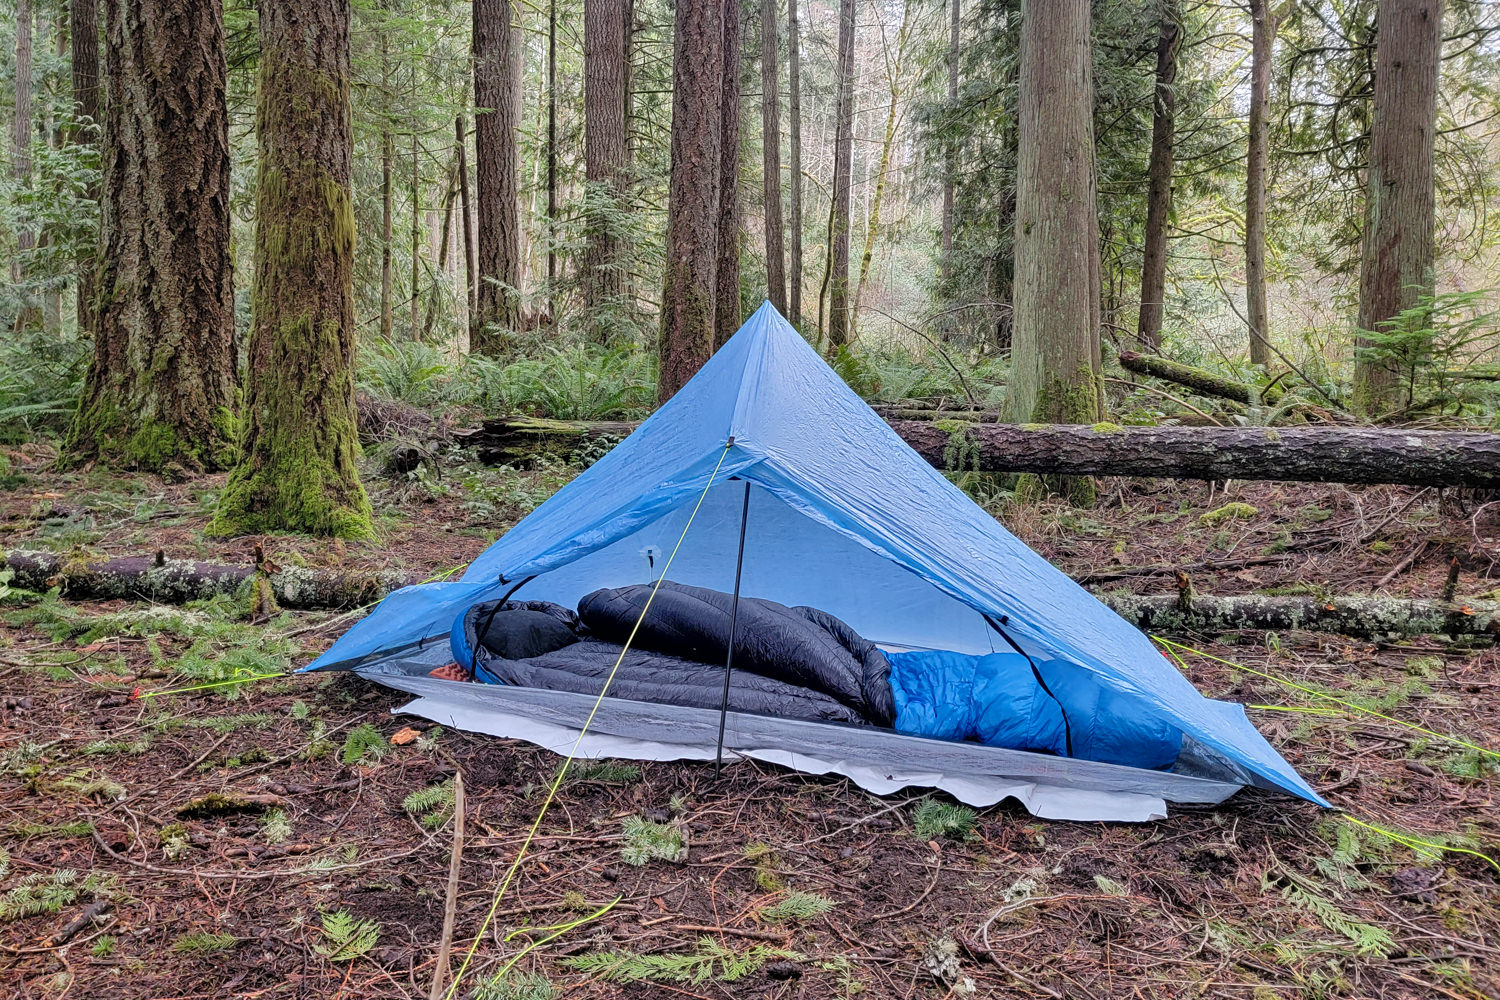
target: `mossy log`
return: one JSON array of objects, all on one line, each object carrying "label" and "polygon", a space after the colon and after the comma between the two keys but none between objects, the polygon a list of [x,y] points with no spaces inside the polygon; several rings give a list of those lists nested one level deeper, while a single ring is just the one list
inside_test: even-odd
[{"label": "mossy log", "polygon": [[[1186,387],[1199,394],[1223,398],[1245,404],[1252,402],[1252,387],[1244,383],[1222,377],[1202,369],[1157,356],[1133,351],[1121,351],[1118,356],[1119,365],[1127,370],[1172,382]],[[1279,388],[1272,387],[1263,391],[1262,402],[1275,404],[1283,394]]]},{"label": "mossy log", "polygon": [[[1164,595],[1103,594],[1099,598],[1142,631],[1213,633],[1246,630],[1302,630],[1328,632],[1363,638],[1427,634],[1500,638],[1500,610],[1492,603],[1364,597],[1268,596]],[[56,586],[69,598],[147,600],[163,603],[183,603],[238,591],[255,575],[255,568],[148,556],[96,560],[69,559],[50,552],[11,551],[0,562],[14,571],[11,586],[40,591]],[[397,571],[335,571],[288,567],[266,574],[281,606],[305,609],[340,609],[366,605],[415,580]]]},{"label": "mossy log", "polygon": [[[14,571],[10,586],[39,592],[57,587],[69,598],[138,600],[177,604],[240,592],[257,574],[256,566],[211,563],[167,558],[161,555],[93,559],[59,555],[53,552],[14,550],[0,556],[0,566]],[[316,569],[287,565],[263,573],[279,606],[298,609],[331,609],[354,608],[376,601],[395,589],[416,582],[408,573],[396,570],[369,571]]]},{"label": "mossy log", "polygon": [[[1285,428],[1241,427],[1143,427],[981,423],[953,420],[890,420],[890,427],[927,461],[938,468],[964,471],[1144,477],[1214,480],[1227,479],[1500,488],[1500,434],[1461,431],[1414,431],[1340,425]],[[600,436],[623,438],[637,425],[627,422],[573,422],[524,417],[494,418],[460,436],[476,447],[482,461],[523,466],[543,455],[565,457]]]},{"label": "mossy log", "polygon": [[1281,596],[1244,595],[1214,596],[1194,594],[1186,601],[1179,595],[1155,595],[1105,594],[1100,599],[1141,631],[1179,634],[1188,632],[1217,633],[1246,630],[1284,631],[1297,630],[1333,633],[1356,638],[1378,638],[1389,635],[1445,635],[1455,637],[1500,637],[1500,607],[1493,603],[1469,603],[1356,596],[1326,598],[1309,595]]}]

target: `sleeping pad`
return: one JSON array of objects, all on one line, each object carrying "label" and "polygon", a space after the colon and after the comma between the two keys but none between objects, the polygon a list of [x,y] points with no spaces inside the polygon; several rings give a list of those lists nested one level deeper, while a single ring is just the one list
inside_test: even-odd
[{"label": "sleeping pad", "polygon": [[[1151,768],[1171,767],[1180,751],[1181,735],[1134,701],[1101,687],[1084,669],[1062,660],[1031,661],[1017,653],[967,654],[942,650],[886,653],[842,621],[822,611],[742,596],[739,603],[729,701],[730,709],[779,717],[885,727],[904,733]],[[664,581],[642,619],[650,584],[596,590],[581,599],[577,613],[545,601],[484,602],[462,612],[449,637],[455,661],[474,672],[476,680],[597,695],[634,628],[635,635],[609,686],[613,697],[714,709],[721,705],[732,601],[731,594]]]}]

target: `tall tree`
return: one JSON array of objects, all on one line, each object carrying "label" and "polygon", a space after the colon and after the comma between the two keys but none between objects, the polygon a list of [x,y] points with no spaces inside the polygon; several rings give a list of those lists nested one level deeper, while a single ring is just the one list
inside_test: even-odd
[{"label": "tall tree", "polygon": [[797,10],[797,0],[788,0],[788,53],[789,75],[788,107],[789,127],[789,274],[788,317],[792,323],[800,326],[802,319],[802,289],[803,285],[801,132],[800,29]]},{"label": "tall tree", "polygon": [[854,69],[855,0],[840,0],[836,76],[835,149],[829,229],[829,307],[827,333],[830,344],[836,347],[848,343],[852,335],[849,301],[849,252],[852,187],[852,138],[854,115],[853,73]]},{"label": "tall tree", "polygon": [[260,65],[257,104],[258,157],[249,379],[242,417],[241,454],[223,493],[212,530],[220,534],[294,531],[343,537],[365,537],[371,533],[370,505],[357,476],[358,443],[353,378],[355,343],[352,283],[355,232],[351,197],[350,0],[261,0],[259,11]]},{"label": "tall tree", "polygon": [[381,192],[382,196],[381,243],[380,332],[382,340],[390,341],[393,333],[393,254],[394,250],[393,227],[393,180],[394,150],[390,111],[391,99],[388,26],[382,24],[380,42],[381,58],[380,97],[382,116],[380,133],[381,141]]},{"label": "tall tree", "polygon": [[885,128],[876,174],[875,190],[871,200],[852,308],[851,329],[857,330],[858,314],[872,264],[874,251],[881,232],[881,214],[887,188],[892,153],[896,138],[902,100],[902,86],[908,48],[915,24],[913,20],[913,4],[908,0],[902,4],[902,18],[894,52],[887,57],[888,91],[888,103]]},{"label": "tall tree", "polygon": [[1167,267],[1167,239],[1172,206],[1177,66],[1182,33],[1180,0],[1162,0],[1160,7],[1160,24],[1157,41],[1151,151],[1148,166],[1148,191],[1137,337],[1143,349],[1157,351],[1161,343]]},{"label": "tall tree", "polygon": [[1398,387],[1399,351],[1373,352],[1369,333],[1386,332],[1393,318],[1418,306],[1434,289],[1435,222],[1434,157],[1436,97],[1440,73],[1442,29],[1441,0],[1381,0],[1377,17],[1373,109],[1368,168],[1366,215],[1361,255],[1358,322],[1353,393],[1357,409],[1374,417],[1392,408]]},{"label": "tall tree", "polygon": [[455,117],[455,138],[459,194],[459,209],[462,219],[463,260],[464,266],[465,309],[470,324],[469,331],[472,339],[473,318],[477,314],[476,281],[469,175],[467,156],[468,134],[463,115]]},{"label": "tall tree", "polygon": [[556,307],[557,255],[556,251],[558,208],[557,131],[558,98],[557,93],[557,0],[549,0],[549,22],[546,70],[547,76],[547,134],[546,157],[547,209],[547,261],[548,301],[547,318],[549,323],[556,321]]},{"label": "tall tree", "polygon": [[588,187],[585,197],[585,246],[581,282],[590,340],[606,342],[614,328],[609,313],[620,305],[626,288],[622,242],[617,213],[624,211],[628,177],[627,94],[628,0],[584,0],[585,174]]},{"label": "tall tree", "polygon": [[741,325],[741,309],[739,283],[739,262],[741,243],[741,226],[738,184],[739,176],[740,62],[741,16],[739,0],[723,0],[723,66],[721,82],[719,207],[717,227],[718,250],[716,264],[715,327],[714,343],[716,348],[726,342]]},{"label": "tall tree", "polygon": [[665,401],[685,384],[713,352],[716,312],[718,229],[720,205],[722,92],[725,0],[677,0],[673,46],[673,73],[669,192],[659,355],[658,400]]},{"label": "tall tree", "polygon": [[[942,218],[940,278],[945,288],[952,274],[953,239],[955,218],[955,189],[957,174],[958,142],[951,136],[946,139],[944,151],[945,157],[942,191]],[[950,108],[956,108],[958,96],[961,25],[961,0],[951,0],[949,44],[947,56],[948,84],[948,99]]]},{"label": "tall tree", "polygon": [[[1092,60],[1089,0],[1022,0],[1018,108],[1019,124],[1015,237],[1015,318],[1008,418],[1016,422],[1094,423],[1103,412],[1099,330],[1100,269],[1092,108]],[[1053,485],[1081,503],[1093,500],[1092,481],[1080,479]]]},{"label": "tall tree", "polygon": [[[232,414],[237,382],[230,239],[230,176],[224,28],[220,0],[185,5],[173,0],[105,0],[107,101],[103,131],[102,225],[97,322],[93,357],[76,418],[63,450],[66,463],[98,462],[178,474],[225,468],[233,461]],[[172,53],[170,72],[163,71],[162,53]]]},{"label": "tall tree", "polygon": [[[15,53],[15,102],[12,139],[13,145],[13,172],[17,187],[23,189],[30,186],[32,173],[30,147],[34,125],[32,108],[33,75],[33,12],[31,0],[18,0]],[[36,248],[36,233],[23,217],[17,229],[17,253],[11,265],[12,281],[18,285],[24,280],[28,255]],[[41,310],[26,292],[27,304],[19,311],[16,322],[17,329],[38,326],[42,320]]]},{"label": "tall tree", "polygon": [[785,262],[780,166],[780,146],[781,140],[778,48],[777,0],[761,0],[761,44],[763,200],[768,297],[774,307],[785,316],[787,310]]},{"label": "tall tree", "polygon": [[477,306],[471,349],[479,353],[501,355],[509,349],[509,334],[521,326],[520,287],[520,237],[517,140],[521,108],[519,29],[513,24],[514,12],[510,0],[473,0],[473,48],[476,112],[475,125],[478,217]]},{"label": "tall tree", "polygon": [[[97,146],[100,120],[99,35],[97,0],[70,0],[70,24],[71,62],[74,114],[80,124],[70,135],[72,142]],[[94,307],[96,291],[95,255],[88,253],[79,267],[77,286],[77,322],[80,333],[90,335],[95,331]],[[99,186],[91,184],[87,197],[98,200]]]},{"label": "tall tree", "polygon": [[1270,331],[1266,292],[1265,237],[1266,215],[1266,173],[1268,149],[1268,114],[1271,68],[1276,25],[1268,0],[1248,0],[1252,22],[1252,59],[1246,178],[1245,238],[1247,317],[1249,328],[1249,351],[1251,363],[1267,367],[1271,364]]}]

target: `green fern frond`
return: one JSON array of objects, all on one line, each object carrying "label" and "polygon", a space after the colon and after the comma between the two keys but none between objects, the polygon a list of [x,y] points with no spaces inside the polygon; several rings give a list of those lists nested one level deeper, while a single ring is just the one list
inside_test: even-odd
[{"label": "green fern frond", "polygon": [[373,920],[358,918],[346,909],[323,914],[322,921],[323,942],[312,945],[316,951],[333,962],[353,961],[368,953],[378,940],[380,932],[380,924]]},{"label": "green fern frond", "polygon": [[760,917],[768,922],[777,923],[807,919],[824,914],[836,907],[837,903],[833,900],[820,894],[798,891],[793,891],[780,900],[763,908],[759,912]]}]

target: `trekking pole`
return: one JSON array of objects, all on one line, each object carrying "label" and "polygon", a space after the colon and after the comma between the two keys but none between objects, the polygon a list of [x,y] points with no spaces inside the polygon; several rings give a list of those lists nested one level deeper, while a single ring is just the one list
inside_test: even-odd
[{"label": "trekking pole", "polygon": [[721,773],[724,741],[737,622],[737,618],[750,495],[750,482],[745,479],[735,578],[732,598],[728,648],[726,658],[715,762],[715,778],[719,778]]}]

